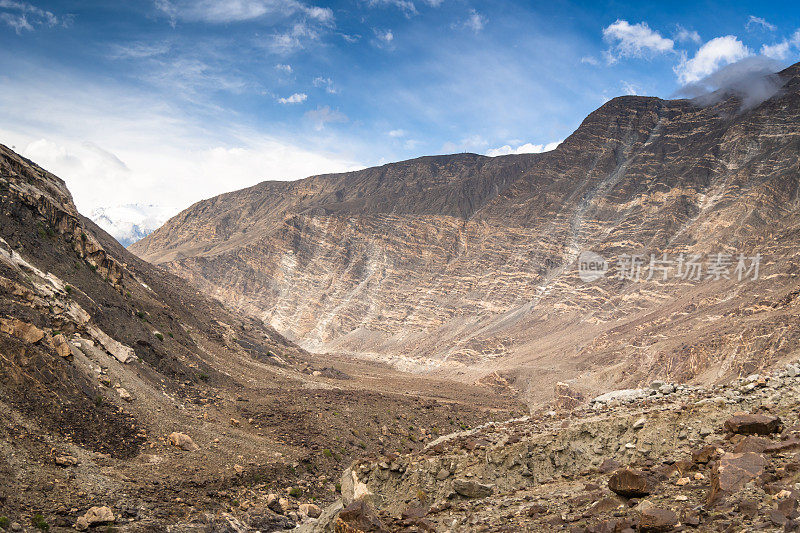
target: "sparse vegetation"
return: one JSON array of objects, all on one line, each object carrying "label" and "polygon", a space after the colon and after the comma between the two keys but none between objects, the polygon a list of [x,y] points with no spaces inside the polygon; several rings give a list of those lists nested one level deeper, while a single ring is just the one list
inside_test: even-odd
[{"label": "sparse vegetation", "polygon": [[162,333],[158,332],[157,331],[154,335],[158,340],[163,342],[164,340],[164,336]]},{"label": "sparse vegetation", "polygon": [[292,487],[289,492],[289,495],[295,498],[300,498],[302,495],[302,491],[303,490],[298,487]]},{"label": "sparse vegetation", "polygon": [[326,448],[324,449],[323,450],[323,455],[327,458],[332,458],[334,454],[333,453],[331,449]]},{"label": "sparse vegetation", "polygon": [[65,285],[65,291],[69,294],[71,294],[73,289],[74,288],[70,285],[69,284]]},{"label": "sparse vegetation", "polygon": [[10,520],[8,517],[4,516],[0,516],[0,529],[7,530],[9,529],[10,525]]},{"label": "sparse vegetation", "polygon": [[201,372],[198,376],[199,381],[208,382],[210,378],[209,374],[205,373],[206,372]]},{"label": "sparse vegetation", "polygon": [[37,514],[32,517],[31,522],[33,526],[41,531],[49,531],[49,525],[45,519],[42,514]]}]

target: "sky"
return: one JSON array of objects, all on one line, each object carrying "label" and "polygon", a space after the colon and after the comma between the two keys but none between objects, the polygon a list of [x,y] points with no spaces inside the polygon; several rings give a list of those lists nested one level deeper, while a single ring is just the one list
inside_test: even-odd
[{"label": "sky", "polygon": [[796,2],[696,2],[651,4],[640,2],[531,2],[448,0],[351,0],[308,2],[293,0],[201,0],[81,1],[0,0],[0,140],[66,180],[82,213],[106,220],[115,216],[153,226],[200,199],[268,180],[298,179],[313,174],[350,170],[426,155],[468,151],[492,156],[550,150],[577,128],[586,115],[613,97],[630,94],[675,98],[714,89],[724,69],[749,62],[775,71],[800,60],[800,5]]}]

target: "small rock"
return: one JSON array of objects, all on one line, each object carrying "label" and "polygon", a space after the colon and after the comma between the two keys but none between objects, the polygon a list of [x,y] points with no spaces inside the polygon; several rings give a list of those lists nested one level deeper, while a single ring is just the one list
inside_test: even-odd
[{"label": "small rock", "polygon": [[302,514],[311,518],[318,518],[323,513],[320,507],[314,504],[306,503],[299,505],[299,510]]},{"label": "small rock", "polygon": [[643,428],[645,426],[646,422],[647,421],[645,417],[641,417],[632,426],[634,430],[638,430]]},{"label": "small rock", "polygon": [[76,458],[70,455],[60,455],[55,457],[54,461],[56,465],[64,467],[80,465],[80,461]]},{"label": "small rock", "polygon": [[177,432],[172,432],[168,437],[167,442],[171,445],[175,446],[182,449],[186,451],[194,451],[200,449],[189,436],[183,433]]},{"label": "small rock", "polygon": [[132,401],[132,397],[130,393],[124,388],[121,387],[116,390],[118,394],[121,399],[127,402],[131,402]]}]

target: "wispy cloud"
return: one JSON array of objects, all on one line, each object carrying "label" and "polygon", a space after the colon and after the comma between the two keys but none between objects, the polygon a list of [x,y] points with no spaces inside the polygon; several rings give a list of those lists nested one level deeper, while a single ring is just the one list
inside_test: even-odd
[{"label": "wispy cloud", "polygon": [[278,98],[278,102],[282,104],[294,104],[301,103],[307,100],[307,95],[304,93],[295,93],[288,97]]},{"label": "wispy cloud", "polygon": [[617,62],[620,58],[647,58],[655,55],[674,51],[674,40],[664,37],[658,32],[650,28],[646,22],[631,24],[625,20],[618,19],[614,23],[603,29],[603,38],[611,46],[604,54],[608,63],[612,64]]},{"label": "wispy cloud", "polygon": [[348,121],[348,117],[337,110],[333,110],[328,106],[322,106],[305,113],[305,118],[313,124],[315,130],[320,131],[324,129],[328,123],[342,123]]},{"label": "wispy cloud", "polygon": [[474,9],[471,9],[467,19],[463,21],[462,26],[477,33],[484,29],[488,21],[486,17]]},{"label": "wispy cloud", "polygon": [[275,64],[275,69],[281,72],[289,74],[293,72],[293,69],[291,65],[287,64]]},{"label": "wispy cloud", "polygon": [[44,10],[30,3],[14,0],[0,0],[0,21],[13,29],[18,35],[25,31],[33,31],[38,27],[44,26],[49,27],[61,26],[66,27],[72,24],[72,16],[70,15],[59,17],[50,11]]},{"label": "wispy cloud", "polygon": [[777,26],[768,22],[763,18],[750,15],[746,24],[745,27],[748,31],[752,31],[755,29],[760,29],[764,30],[773,31],[777,30]]},{"label": "wispy cloud", "polygon": [[242,0],[228,1],[206,0],[155,0],[155,7],[173,21],[177,21],[214,23],[218,24],[223,23],[240,22],[267,17],[287,17],[294,14],[301,14],[317,21],[328,23],[333,21],[333,13],[331,9],[308,5],[294,0]]},{"label": "wispy cloud", "polygon": [[319,76],[319,77],[314,78],[313,83],[314,87],[320,88],[324,88],[328,94],[336,94],[339,92],[336,88],[332,79],[328,77]]},{"label": "wispy cloud", "polygon": [[702,40],[698,32],[694,30],[690,30],[679,24],[676,26],[676,30],[673,37],[676,42],[683,43],[690,43],[699,44]]},{"label": "wispy cloud", "polygon": [[372,43],[379,48],[392,49],[394,48],[394,41],[395,37],[393,31],[390,29],[383,30],[383,29],[374,28],[373,31],[375,38]]}]

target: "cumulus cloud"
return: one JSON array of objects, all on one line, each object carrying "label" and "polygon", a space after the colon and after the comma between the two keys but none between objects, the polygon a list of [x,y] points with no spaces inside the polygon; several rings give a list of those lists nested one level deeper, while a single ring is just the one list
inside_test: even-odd
[{"label": "cumulus cloud", "polygon": [[755,29],[759,29],[771,31],[775,31],[777,28],[775,25],[770,23],[763,18],[750,15],[747,22],[745,26],[748,31],[751,31]]},{"label": "cumulus cloud", "polygon": [[678,91],[678,95],[695,99],[699,105],[711,105],[728,96],[735,95],[741,99],[741,110],[748,109],[757,105],[778,93],[784,82],[775,73],[781,69],[781,65],[778,61],[762,56],[749,56],[719,69],[697,81],[690,83]]},{"label": "cumulus cloud", "polygon": [[791,37],[785,39],[780,42],[770,45],[763,45],[761,49],[761,54],[768,57],[781,60],[788,59],[793,48],[794,50],[800,50],[800,29],[797,29]]},{"label": "cumulus cloud", "polygon": [[18,35],[25,31],[33,31],[38,27],[44,26],[49,27],[62,26],[66,27],[70,25],[72,20],[72,16],[59,17],[50,11],[45,10],[29,3],[16,0],[0,0],[0,21],[13,29]]},{"label": "cumulus cloud", "polygon": [[616,62],[621,58],[647,58],[660,54],[674,51],[674,41],[664,37],[658,32],[651,29],[646,22],[631,24],[625,20],[618,19],[614,23],[603,29],[603,39],[611,46],[605,53],[606,61],[611,64]]},{"label": "cumulus cloud", "polygon": [[557,141],[545,144],[537,144],[527,143],[521,144],[515,148],[510,145],[505,145],[499,148],[489,149],[486,153],[486,155],[492,157],[515,154],[542,153],[555,149],[563,141]]},{"label": "cumulus cloud", "polygon": [[697,82],[716,71],[722,66],[733,63],[752,55],[752,51],[733,35],[714,38],[701,46],[694,56],[690,59],[684,55],[681,61],[674,69],[681,84],[688,84]]},{"label": "cumulus cloud", "polygon": [[348,121],[348,117],[337,110],[333,110],[328,106],[323,106],[307,112],[306,111],[305,118],[311,122],[316,130],[319,131],[323,130],[327,124],[334,123],[342,123]]},{"label": "cumulus cloud", "polygon": [[282,104],[295,104],[305,102],[308,96],[304,93],[295,93],[288,97],[278,98],[278,102]]},{"label": "cumulus cloud", "polygon": [[275,69],[279,71],[285,73],[290,74],[294,71],[293,70],[292,66],[288,64],[275,64]]}]

